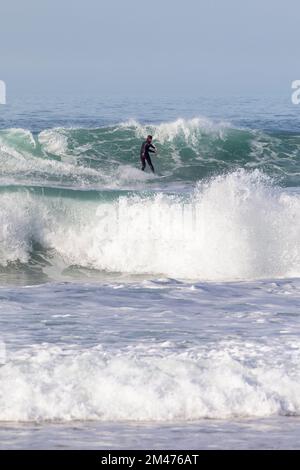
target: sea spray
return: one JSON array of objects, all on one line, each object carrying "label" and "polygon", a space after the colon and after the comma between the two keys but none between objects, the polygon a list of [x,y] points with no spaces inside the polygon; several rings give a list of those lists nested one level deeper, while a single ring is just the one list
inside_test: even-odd
[{"label": "sea spray", "polygon": [[85,193],[68,191],[67,197],[55,197],[38,192],[21,189],[0,194],[1,205],[0,216],[3,229],[0,259],[3,266],[15,261],[29,262],[37,245],[51,263],[55,263],[54,254],[62,260],[65,267],[74,265],[109,272],[158,275],[189,279],[216,280],[249,279],[296,276],[300,275],[300,196],[274,186],[270,178],[257,170],[250,172],[242,170],[214,178],[198,185],[192,193],[177,194],[159,193],[127,193],[95,192],[92,197],[85,198]]}]

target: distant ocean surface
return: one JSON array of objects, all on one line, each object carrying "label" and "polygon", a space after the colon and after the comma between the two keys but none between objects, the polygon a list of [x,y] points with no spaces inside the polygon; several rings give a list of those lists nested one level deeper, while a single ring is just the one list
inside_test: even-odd
[{"label": "distant ocean surface", "polygon": [[[290,104],[290,97],[266,99],[115,99],[35,98],[13,100],[0,108],[0,318],[0,448],[179,448],[203,449],[252,448],[299,448],[300,400],[300,107]],[[152,158],[157,174],[140,171],[139,153],[142,140],[151,133],[159,153]]]}]

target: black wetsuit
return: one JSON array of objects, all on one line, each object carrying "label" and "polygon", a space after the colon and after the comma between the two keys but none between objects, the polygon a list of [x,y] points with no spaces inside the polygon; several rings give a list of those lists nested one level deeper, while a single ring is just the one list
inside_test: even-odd
[{"label": "black wetsuit", "polygon": [[155,147],[153,144],[146,141],[144,142],[143,143],[141,149],[140,156],[142,164],[142,169],[144,172],[146,165],[146,160],[153,173],[155,172],[149,153],[155,153]]}]

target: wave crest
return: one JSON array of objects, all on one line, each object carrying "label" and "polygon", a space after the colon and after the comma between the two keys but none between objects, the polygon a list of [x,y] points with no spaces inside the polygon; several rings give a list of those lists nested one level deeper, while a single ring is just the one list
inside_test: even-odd
[{"label": "wave crest", "polygon": [[[135,171],[140,167],[139,154],[142,139],[149,133],[153,134],[159,150],[155,162],[158,172],[168,178],[163,182],[173,182],[194,183],[200,179],[211,177],[226,171],[234,171],[239,168],[252,169],[259,169],[272,176],[280,177],[285,185],[298,185],[298,177],[300,173],[300,135],[281,133],[268,134],[261,131],[235,128],[226,123],[216,123],[206,118],[199,117],[189,120],[179,119],[173,122],[164,122],[160,124],[145,125],[132,121],[109,127],[94,129],[67,129],[59,128],[45,130],[36,135],[22,129],[0,130],[0,156],[2,181],[13,181],[18,182],[26,180],[28,184],[40,184],[44,181],[57,186],[95,187],[102,188],[132,187],[146,183],[139,171]],[[123,169],[130,167],[132,171],[130,177],[123,178]],[[146,184],[151,185],[155,179],[148,177]]]}]

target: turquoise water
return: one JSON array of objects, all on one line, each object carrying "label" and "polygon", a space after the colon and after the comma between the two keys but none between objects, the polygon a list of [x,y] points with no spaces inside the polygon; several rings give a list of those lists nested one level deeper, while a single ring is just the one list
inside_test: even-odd
[{"label": "turquoise water", "polygon": [[[286,99],[248,100],[169,99],[137,100],[22,99],[0,108],[0,243],[0,323],[0,414],[2,447],[51,448],[167,447],[240,448],[298,447],[297,418],[300,413],[299,325],[300,227],[299,156],[300,130],[299,110]],[[159,150],[153,161],[157,174],[140,172],[139,151],[142,140],[150,132]],[[262,436],[262,429],[268,429],[268,439]],[[285,434],[277,430],[285,426]]]},{"label": "turquoise water", "polygon": [[[298,186],[300,136],[295,132],[252,130],[241,127],[235,127],[229,123],[215,121],[205,118],[192,118],[147,125],[131,120],[107,127],[91,129],[83,128],[52,128],[33,133],[28,129],[18,129],[0,130],[0,139],[2,150],[1,180],[5,183],[40,184],[87,189],[91,188],[104,189],[134,187],[141,183],[139,187],[151,187],[160,183],[159,176],[164,175],[163,187],[171,183],[193,184],[202,179],[243,168],[248,169],[259,169],[278,180],[284,186]],[[149,133],[153,134],[159,149],[159,154],[155,160],[159,177],[143,178],[136,170],[139,164],[138,157],[142,139]]]}]

